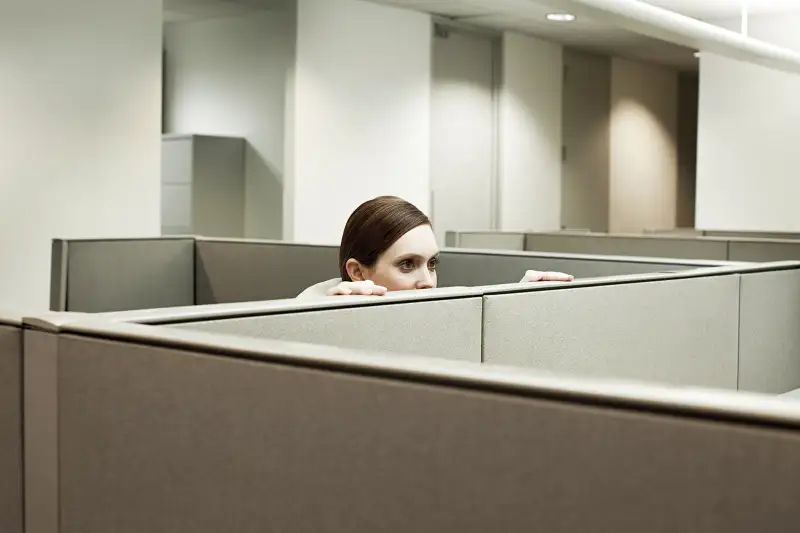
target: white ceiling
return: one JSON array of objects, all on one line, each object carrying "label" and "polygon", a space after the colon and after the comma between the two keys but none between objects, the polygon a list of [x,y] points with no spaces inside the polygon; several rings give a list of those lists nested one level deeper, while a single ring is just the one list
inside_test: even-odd
[{"label": "white ceiling", "polygon": [[623,57],[668,65],[683,69],[695,70],[697,63],[693,50],[582,17],[571,23],[556,23],[546,20],[546,14],[559,11],[544,0],[371,0],[379,3],[428,12],[466,24],[503,31],[515,31],[562,43],[580,49],[616,55]]},{"label": "white ceiling", "polygon": [[[554,23],[546,20],[546,14],[559,10],[552,5],[559,3],[555,0],[370,0],[374,2],[430,13],[465,24],[500,31],[515,31],[562,43],[568,46],[630,58],[664,64],[684,69],[696,69],[697,65],[693,50],[617,27],[606,22],[598,22],[582,16],[572,23]],[[800,0],[640,0],[645,3],[703,20],[736,17],[740,15],[742,2],[747,1],[749,13],[767,13],[800,11]],[[259,10],[275,9],[294,0],[164,0],[166,22],[244,15]]]},{"label": "white ceiling", "polygon": [[694,18],[703,20],[736,17],[740,15],[742,4],[747,4],[747,9],[750,14],[778,13],[800,11],[800,0],[639,0],[648,4],[666,9]]}]

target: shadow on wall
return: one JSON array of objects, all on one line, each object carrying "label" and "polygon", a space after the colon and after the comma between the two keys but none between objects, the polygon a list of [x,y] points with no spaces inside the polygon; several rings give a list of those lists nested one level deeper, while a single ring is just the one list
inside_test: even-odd
[{"label": "shadow on wall", "polygon": [[245,234],[247,238],[276,239],[283,239],[283,197],[284,175],[273,165],[248,141],[245,150],[246,185],[245,216]]}]

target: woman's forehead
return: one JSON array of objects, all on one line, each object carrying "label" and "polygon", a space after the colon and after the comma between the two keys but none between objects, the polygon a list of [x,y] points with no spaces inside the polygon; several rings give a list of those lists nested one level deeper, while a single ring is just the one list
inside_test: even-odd
[{"label": "woman's forehead", "polygon": [[427,258],[433,257],[440,252],[433,232],[430,226],[424,225],[413,229],[408,232],[399,239],[386,251],[386,255],[394,257],[411,254],[418,255]]}]

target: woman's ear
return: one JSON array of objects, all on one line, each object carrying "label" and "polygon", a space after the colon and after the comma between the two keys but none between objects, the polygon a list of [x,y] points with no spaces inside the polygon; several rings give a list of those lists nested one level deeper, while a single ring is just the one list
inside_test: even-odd
[{"label": "woman's ear", "polygon": [[356,259],[351,258],[347,262],[345,266],[346,271],[351,280],[354,282],[364,281],[367,280],[367,273],[365,268]]}]

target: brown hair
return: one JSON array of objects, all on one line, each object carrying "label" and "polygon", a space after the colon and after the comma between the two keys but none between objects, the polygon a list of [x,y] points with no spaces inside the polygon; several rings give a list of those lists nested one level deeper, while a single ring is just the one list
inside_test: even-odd
[{"label": "brown hair", "polygon": [[424,225],[430,225],[430,219],[412,204],[400,198],[389,196],[381,196],[361,204],[349,217],[343,233],[339,253],[340,274],[343,281],[352,281],[347,272],[346,265],[349,259],[355,259],[367,267],[373,267],[382,253],[383,253],[405,234],[415,228]]}]

